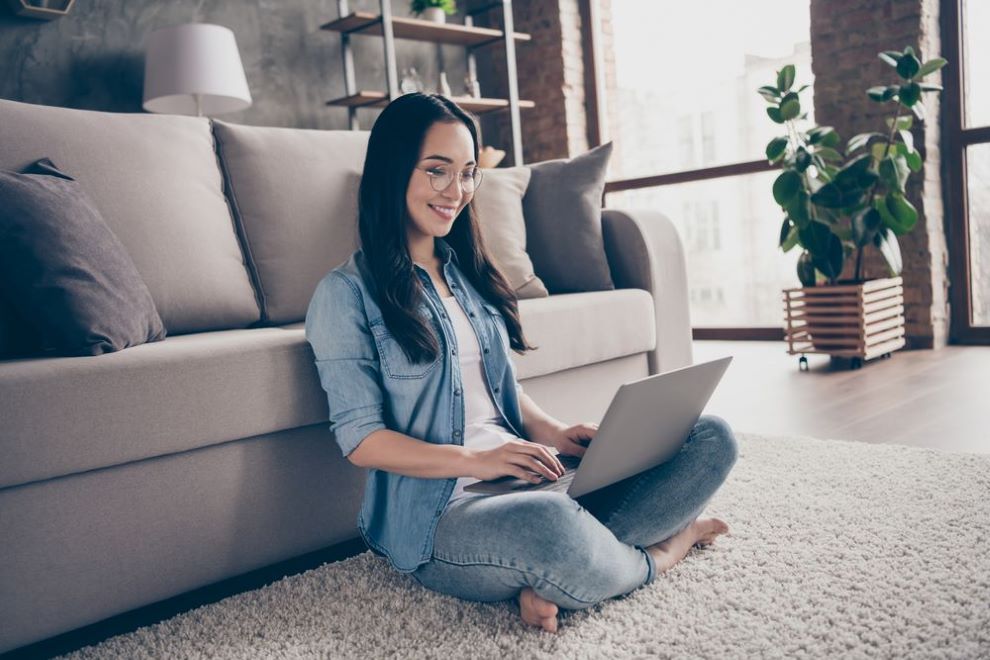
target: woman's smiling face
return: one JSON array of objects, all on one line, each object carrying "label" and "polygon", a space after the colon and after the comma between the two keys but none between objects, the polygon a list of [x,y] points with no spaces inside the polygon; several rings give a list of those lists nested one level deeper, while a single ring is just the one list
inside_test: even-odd
[{"label": "woman's smiling face", "polygon": [[[464,193],[461,187],[462,177],[470,176],[476,166],[474,158],[474,144],[470,131],[461,121],[453,122],[436,122],[427,130],[419,158],[408,184],[406,200],[411,223],[407,229],[410,239],[421,237],[443,237],[449,233],[456,217],[471,200],[474,192]],[[445,173],[451,175],[449,185],[441,191],[434,190],[430,176]]]}]

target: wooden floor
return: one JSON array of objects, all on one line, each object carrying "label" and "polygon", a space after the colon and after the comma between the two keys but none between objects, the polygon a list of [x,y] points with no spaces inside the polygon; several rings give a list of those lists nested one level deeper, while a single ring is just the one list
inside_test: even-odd
[{"label": "wooden floor", "polygon": [[848,364],[832,363],[827,355],[807,355],[810,369],[804,373],[798,369],[798,357],[787,355],[784,342],[695,341],[693,354],[696,362],[733,354],[734,359],[705,411],[724,417],[738,431],[777,435],[794,434],[826,438],[927,447],[956,452],[990,453],[990,346],[950,346],[939,350],[897,351],[888,359],[869,361],[860,370],[849,370]]}]

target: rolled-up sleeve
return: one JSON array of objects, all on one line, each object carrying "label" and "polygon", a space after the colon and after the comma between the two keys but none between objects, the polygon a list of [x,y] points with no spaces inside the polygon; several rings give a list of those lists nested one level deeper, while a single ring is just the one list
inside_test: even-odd
[{"label": "rolled-up sleeve", "polygon": [[328,396],[330,428],[345,458],[372,432],[386,427],[383,418],[383,399],[379,361],[359,291],[345,276],[337,272],[331,272],[318,284],[307,311],[305,326],[306,339],[312,347],[321,383]]}]

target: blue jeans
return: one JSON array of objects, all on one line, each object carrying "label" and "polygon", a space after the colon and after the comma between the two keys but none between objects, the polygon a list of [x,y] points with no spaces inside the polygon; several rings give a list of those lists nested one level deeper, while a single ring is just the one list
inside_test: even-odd
[{"label": "blue jeans", "polygon": [[431,559],[411,574],[424,587],[468,600],[493,601],[515,598],[521,589],[532,586],[537,595],[567,609],[583,609],[651,583],[656,576],[656,564],[644,547],[666,540],[694,521],[726,478],[737,457],[737,444],[730,427],[721,418],[702,415],[681,450],[669,461],[575,500],[561,492],[534,491],[461,499],[452,503],[438,522]]}]

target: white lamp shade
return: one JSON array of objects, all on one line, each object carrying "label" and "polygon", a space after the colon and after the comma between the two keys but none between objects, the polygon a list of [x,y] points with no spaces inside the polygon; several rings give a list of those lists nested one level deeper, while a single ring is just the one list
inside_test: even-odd
[{"label": "white lamp shade", "polygon": [[252,101],[233,32],[225,27],[208,24],[186,24],[157,30],[148,36],[146,53],[143,108],[150,112],[175,114],[196,115],[198,110],[205,116],[242,110],[250,106]]}]

